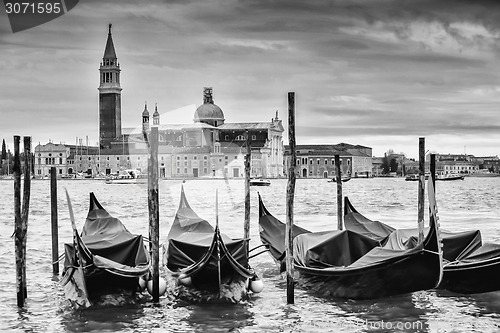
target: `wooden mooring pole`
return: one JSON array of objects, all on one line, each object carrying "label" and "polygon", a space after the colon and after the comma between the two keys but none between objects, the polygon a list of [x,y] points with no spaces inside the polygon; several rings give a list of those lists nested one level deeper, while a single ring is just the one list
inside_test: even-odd
[{"label": "wooden mooring pole", "polygon": [[244,239],[250,239],[250,182],[251,160],[251,148],[250,144],[249,133],[247,129],[245,133],[246,139],[246,145],[245,168],[245,205],[244,228]]},{"label": "wooden mooring pole", "polygon": [[430,154],[430,173],[431,179],[433,186],[435,192],[436,189],[435,185],[436,175],[436,155],[434,154]]},{"label": "wooden mooring pole", "polygon": [[286,197],[286,230],[285,235],[286,257],[287,294],[287,304],[294,304],[294,285],[293,246],[293,214],[294,196],[296,177],[295,171],[296,163],[295,123],[295,92],[288,92],[288,128],[289,143],[291,152],[290,163],[288,174],[287,190]]},{"label": "wooden mooring pole", "polygon": [[29,208],[31,180],[31,137],[24,137],[24,181],[23,200],[21,203],[21,172],[20,149],[20,136],[14,136],[14,195],[15,235],[15,251],[16,273],[16,281],[17,303],[18,307],[23,307],[27,296],[26,271],[26,244]]},{"label": "wooden mooring pole", "polygon": [[343,208],[342,206],[343,202],[342,187],[341,170],[340,157],[337,153],[334,157],[335,164],[336,168],[336,173],[337,195],[337,223],[338,221],[337,229],[339,230],[343,230]]},{"label": "wooden mooring pole", "polygon": [[151,244],[152,276],[153,285],[152,292],[153,302],[159,302],[159,208],[158,173],[158,127],[152,126],[150,134],[150,155],[148,161],[148,197],[149,219],[149,236]]},{"label": "wooden mooring pole", "polygon": [[418,241],[421,242],[424,240],[424,217],[425,183],[425,138],[420,137],[419,140],[419,174],[418,197]]},{"label": "wooden mooring pole", "polygon": [[52,245],[52,257],[53,275],[59,275],[59,265],[58,258],[59,260],[58,245],[58,220],[57,197],[57,182],[56,167],[51,167],[51,173],[50,171],[51,179],[50,183],[51,203],[51,223]]}]

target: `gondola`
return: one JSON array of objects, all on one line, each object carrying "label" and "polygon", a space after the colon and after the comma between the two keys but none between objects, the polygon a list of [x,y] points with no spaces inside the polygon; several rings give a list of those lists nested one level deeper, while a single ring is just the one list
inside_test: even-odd
[{"label": "gondola", "polygon": [[[410,250],[401,250],[383,246],[380,241],[349,230],[342,230],[319,232],[310,232],[305,229],[296,227],[293,230],[293,252],[294,268],[299,274],[299,284],[306,288],[327,296],[354,299],[373,299],[435,288],[440,282],[442,275],[442,256],[439,240],[439,233],[435,212],[430,218],[431,230],[423,241]],[[262,243],[269,247],[270,253],[276,261],[282,262],[284,258],[284,245],[285,225],[270,214],[259,197],[259,215],[260,235]]]},{"label": "gondola", "polygon": [[[215,229],[205,220],[201,218],[193,211],[188,202],[182,186],[179,206],[167,238],[167,243],[164,249],[163,260],[169,274],[175,279],[182,292],[178,294],[182,297],[184,293],[193,300],[228,299],[237,301],[247,293],[246,287],[250,280],[256,278],[254,271],[249,265],[249,239],[232,239],[221,233],[216,219]],[[234,295],[239,291],[239,295]]]},{"label": "gondola", "polygon": [[[488,243],[483,244],[479,230],[474,230],[459,232],[453,232],[441,230],[441,234],[443,241],[443,278],[438,288],[458,293],[469,294],[500,290],[500,254],[500,245]],[[357,211],[346,196],[344,221],[346,229],[354,231],[376,240],[398,244],[404,248],[411,248],[416,242],[418,230],[414,229],[396,229],[382,222],[370,220]],[[428,233],[428,228],[424,228],[424,232]]]},{"label": "gondola", "polygon": [[139,279],[146,280],[150,269],[150,258],[141,235],[135,235],[129,232],[119,219],[112,217],[97,200],[94,193],[90,193],[90,207],[81,234],[77,231],[70,199],[66,191],[73,230],[73,242],[65,244],[65,261],[61,283],[67,297],[75,308],[87,308],[99,302],[103,297],[114,294],[134,296],[139,287]]},{"label": "gondola", "polygon": [[[347,181],[351,180],[351,176],[349,175],[347,176],[341,176],[341,182],[349,182]],[[331,179],[327,181],[330,182],[336,183],[336,179],[338,178],[334,177]]]}]

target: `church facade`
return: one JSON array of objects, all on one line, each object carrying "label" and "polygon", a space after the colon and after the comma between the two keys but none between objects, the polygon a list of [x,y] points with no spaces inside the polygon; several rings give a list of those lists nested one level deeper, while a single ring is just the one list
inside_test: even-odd
[{"label": "church facade", "polygon": [[[284,176],[283,167],[284,146],[282,140],[283,126],[277,112],[271,120],[266,122],[238,123],[226,122],[224,113],[220,107],[214,103],[212,87],[203,87],[203,103],[195,110],[192,124],[162,124],[157,106],[151,116],[146,104],[142,113],[138,112],[138,127],[134,129],[121,128],[121,102],[120,67],[114,46],[110,25],[103,58],[100,65],[99,92],[99,147],[93,147],[74,145],[57,145],[65,159],[57,159],[57,175],[83,174],[87,177],[114,174],[126,169],[135,169],[147,174],[148,152],[141,130],[157,125],[159,133],[159,175],[163,178],[244,178],[244,158],[247,148],[247,141],[251,148],[251,177],[278,178]],[[54,143],[34,147],[40,158],[35,160],[35,176],[46,177],[54,161],[50,158],[54,149]]]}]

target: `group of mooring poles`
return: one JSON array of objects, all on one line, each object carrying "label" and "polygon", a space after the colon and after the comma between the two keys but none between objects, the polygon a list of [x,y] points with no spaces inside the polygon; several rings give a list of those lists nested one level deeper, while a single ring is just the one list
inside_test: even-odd
[{"label": "group of mooring poles", "polygon": [[[17,303],[18,307],[24,307],[27,296],[26,269],[26,250],[28,222],[31,181],[31,168],[32,164],[31,145],[31,137],[24,137],[24,169],[21,168],[20,147],[20,136],[14,136],[14,204],[15,226],[14,235],[16,271],[16,283]],[[24,178],[22,202],[21,199],[21,176],[22,170]]]}]

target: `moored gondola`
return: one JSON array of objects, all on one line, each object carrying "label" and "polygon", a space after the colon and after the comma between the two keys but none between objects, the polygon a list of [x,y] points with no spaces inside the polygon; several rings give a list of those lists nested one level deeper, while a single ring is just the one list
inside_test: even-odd
[{"label": "moored gondola", "polygon": [[[441,234],[443,241],[443,278],[438,287],[457,293],[479,293],[500,290],[500,281],[497,277],[500,273],[500,245],[488,243],[483,244],[479,230],[474,230],[459,232],[453,232],[441,230]],[[390,242],[398,244],[403,248],[410,248],[414,246],[418,233],[418,229],[396,229],[382,222],[370,220],[357,211],[346,196],[344,221],[346,229],[354,231],[385,243]],[[423,232],[427,233],[429,229],[425,228]]]},{"label": "moored gondola", "polygon": [[[327,296],[355,299],[373,299],[434,288],[438,285],[442,276],[442,260],[439,239],[439,230],[435,213],[431,215],[431,229],[426,238],[410,250],[401,250],[382,246],[381,242],[358,233],[346,230],[341,231],[311,232],[301,228],[293,230],[294,236],[293,241],[294,269],[299,272],[299,284],[306,288]],[[274,259],[281,262],[284,256],[284,233],[285,225],[274,217],[268,212],[259,195],[260,205],[259,223],[261,241],[268,246]],[[283,230],[283,238],[280,234],[271,230]]]},{"label": "moored gondola", "polygon": [[119,219],[112,217],[100,204],[93,193],[90,193],[90,206],[81,235],[77,231],[69,195],[67,195],[73,229],[73,242],[65,245],[65,259],[62,282],[66,296],[76,308],[86,308],[100,301],[103,296],[114,295],[118,296],[133,297],[140,288],[139,285],[140,279],[146,280],[150,270],[150,259],[141,235],[135,235],[129,232]]},{"label": "moored gondola", "polygon": [[182,187],[180,203],[167,238],[168,242],[164,250],[163,258],[169,274],[175,279],[179,288],[179,296],[193,300],[204,301],[214,299],[227,299],[231,301],[237,301],[246,295],[250,280],[257,278],[249,263],[249,239],[232,239],[221,233],[217,221],[214,229],[206,220],[201,218],[193,211],[188,202]]}]

